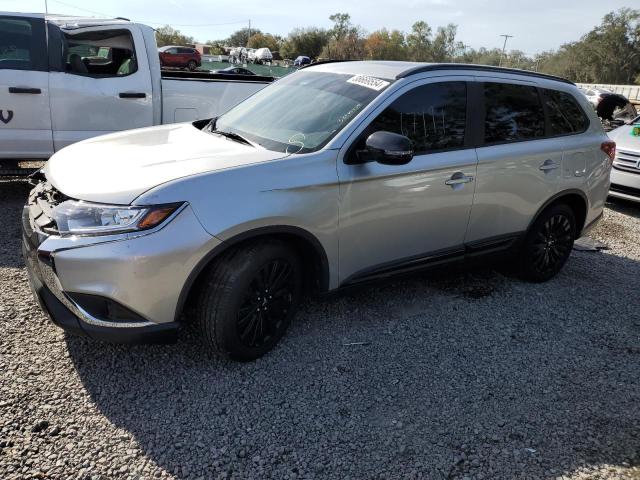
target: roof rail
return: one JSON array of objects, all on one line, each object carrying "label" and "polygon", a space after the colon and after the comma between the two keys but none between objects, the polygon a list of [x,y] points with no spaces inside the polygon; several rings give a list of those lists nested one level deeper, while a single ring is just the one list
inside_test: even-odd
[{"label": "roof rail", "polygon": [[428,64],[407,70],[396,76],[397,79],[403,78],[425,72],[441,70],[477,70],[496,73],[504,73],[521,75],[547,79],[575,85],[573,82],[564,78],[552,75],[524,70],[509,68],[485,65],[446,63],[439,63],[437,64]]},{"label": "roof rail", "polygon": [[303,66],[298,69],[299,70],[306,68],[327,64],[334,63],[348,62],[350,60],[325,60],[317,62],[308,64]]}]

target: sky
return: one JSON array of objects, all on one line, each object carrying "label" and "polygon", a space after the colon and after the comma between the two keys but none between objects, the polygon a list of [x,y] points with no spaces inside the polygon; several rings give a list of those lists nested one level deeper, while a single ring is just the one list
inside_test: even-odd
[{"label": "sky", "polygon": [[[111,0],[47,0],[49,12],[73,15],[123,17],[155,27],[169,24],[200,41],[226,38],[235,30],[251,24],[264,32],[285,35],[294,28],[312,26],[330,28],[329,15],[338,12],[350,13],[352,22],[370,32],[382,28],[409,31],[415,21],[424,20],[433,28],[451,23],[458,25],[458,40],[470,47],[502,48],[504,39],[501,34],[514,35],[508,40],[507,49],[518,49],[529,55],[552,49],[557,49],[561,44],[577,40],[599,23],[606,13],[626,6],[633,7],[637,0],[493,0],[405,0],[401,2],[374,0],[327,0],[308,2],[301,0]],[[0,0],[0,11],[44,12],[45,0]]]}]

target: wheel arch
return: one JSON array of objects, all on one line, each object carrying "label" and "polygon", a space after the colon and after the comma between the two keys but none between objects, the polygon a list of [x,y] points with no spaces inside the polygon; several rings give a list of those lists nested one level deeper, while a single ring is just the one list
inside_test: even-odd
[{"label": "wheel arch", "polygon": [[538,210],[530,222],[527,228],[528,233],[535,222],[544,211],[553,205],[561,203],[565,203],[573,210],[576,217],[576,235],[580,235],[584,228],[589,206],[588,198],[584,192],[578,189],[569,189],[556,194],[547,200]]},{"label": "wheel arch", "polygon": [[313,234],[302,228],[292,226],[283,225],[261,227],[249,230],[236,235],[224,241],[211,250],[198,262],[189,275],[182,287],[175,310],[175,320],[178,322],[192,294],[196,291],[199,277],[205,272],[206,268],[222,254],[232,248],[262,239],[278,239],[292,246],[299,254],[305,269],[305,277],[305,288],[313,291],[326,292],[329,288],[329,264],[327,254],[322,244]]}]

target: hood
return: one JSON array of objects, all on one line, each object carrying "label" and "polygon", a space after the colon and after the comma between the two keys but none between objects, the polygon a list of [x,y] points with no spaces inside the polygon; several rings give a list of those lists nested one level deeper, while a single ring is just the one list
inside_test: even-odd
[{"label": "hood", "polygon": [[608,133],[608,135],[612,140],[616,142],[616,149],[623,150],[640,152],[640,136],[635,136],[631,134],[632,128],[639,126],[636,124],[634,125],[624,125]]},{"label": "hood", "polygon": [[144,192],[163,183],[183,177],[283,158],[285,154],[247,145],[199,130],[190,124],[175,124],[163,126],[147,128],[107,135],[83,141],[69,146],[52,156],[45,166],[44,172],[49,182],[64,194],[72,198],[93,202],[117,204],[128,204]]}]

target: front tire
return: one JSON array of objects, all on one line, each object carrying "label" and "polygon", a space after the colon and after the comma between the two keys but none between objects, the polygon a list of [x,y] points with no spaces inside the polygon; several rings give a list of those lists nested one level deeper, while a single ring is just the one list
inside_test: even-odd
[{"label": "front tire", "polygon": [[282,242],[270,240],[239,248],[227,253],[210,267],[208,272],[204,275],[202,289],[197,302],[196,317],[205,342],[210,348],[226,357],[240,361],[252,361],[264,355],[274,347],[285,333],[295,313],[301,296],[302,268],[299,256]]},{"label": "front tire", "polygon": [[195,71],[197,68],[197,64],[194,60],[190,60],[187,65],[187,69],[190,71]]},{"label": "front tire", "polygon": [[543,282],[551,279],[561,270],[571,254],[576,233],[576,222],[573,210],[565,204],[557,204],[544,211],[536,220],[527,234],[521,253],[520,272],[522,277],[526,280],[534,282]]}]

